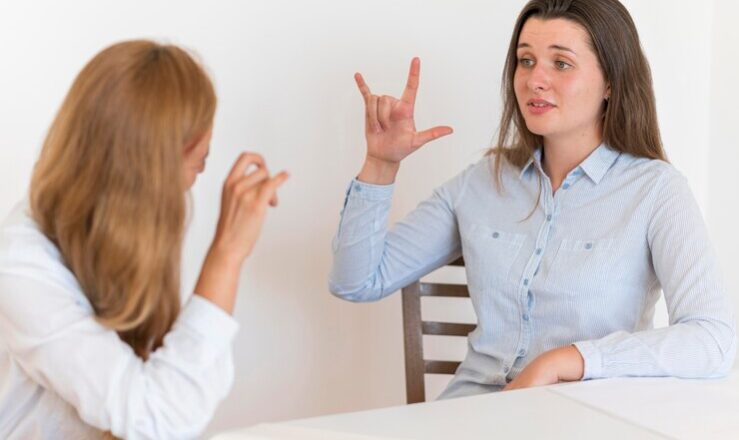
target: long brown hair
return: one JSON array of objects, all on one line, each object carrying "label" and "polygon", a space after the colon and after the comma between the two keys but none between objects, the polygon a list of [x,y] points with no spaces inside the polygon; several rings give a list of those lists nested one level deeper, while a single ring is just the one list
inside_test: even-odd
[{"label": "long brown hair", "polygon": [[[582,26],[590,36],[592,46],[606,81],[610,86],[610,98],[603,106],[603,141],[615,150],[639,157],[667,160],[662,144],[657,120],[655,100],[650,67],[642,50],[635,24],[625,7],[617,0],[531,0],[524,7],[516,21],[510,42],[502,78],[503,110],[500,123],[497,144],[488,154],[498,154],[517,168],[522,168],[543,143],[542,137],[529,131],[517,102],[514,87],[514,78],[517,66],[517,47],[520,34],[526,21],[533,17],[545,20],[559,18],[572,21]],[[495,160],[495,172],[499,189],[501,186],[502,160]]]},{"label": "long brown hair", "polygon": [[98,322],[113,330],[143,358],[160,345],[180,311],[180,259],[186,211],[183,154],[187,146],[194,144],[212,125],[216,103],[213,86],[203,68],[185,51],[175,46],[139,40],[118,43],[97,54],[77,76],[50,128],[32,176],[30,198],[32,216],[44,234],[58,246],[66,264],[74,274],[93,307]]}]

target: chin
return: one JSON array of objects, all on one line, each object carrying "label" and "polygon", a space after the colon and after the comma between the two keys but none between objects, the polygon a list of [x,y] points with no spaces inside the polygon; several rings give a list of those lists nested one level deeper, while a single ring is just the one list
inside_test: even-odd
[{"label": "chin", "polygon": [[546,126],[543,124],[531,124],[527,123],[526,126],[527,128],[532,134],[544,137],[552,134],[554,130],[550,127]]}]

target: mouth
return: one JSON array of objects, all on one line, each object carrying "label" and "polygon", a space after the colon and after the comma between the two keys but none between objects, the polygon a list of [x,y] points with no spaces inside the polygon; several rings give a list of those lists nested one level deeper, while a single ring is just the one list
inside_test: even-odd
[{"label": "mouth", "polygon": [[543,114],[557,107],[557,106],[545,100],[541,99],[531,99],[526,103],[527,107],[532,114],[537,115]]}]

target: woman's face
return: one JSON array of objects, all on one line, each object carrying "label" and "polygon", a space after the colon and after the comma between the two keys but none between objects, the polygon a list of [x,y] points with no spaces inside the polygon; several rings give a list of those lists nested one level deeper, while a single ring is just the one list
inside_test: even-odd
[{"label": "woman's face", "polygon": [[194,145],[185,150],[183,164],[184,162],[184,170],[185,188],[190,189],[194,183],[198,174],[204,170],[207,156],[208,156],[212,134],[212,129],[209,129],[203,137]]},{"label": "woman's face", "polygon": [[570,20],[529,18],[524,25],[519,37],[517,49],[517,65],[514,78],[514,87],[518,105],[531,132],[550,140],[562,139],[566,140],[602,136],[601,124],[604,99],[610,92],[586,31],[582,26]]}]

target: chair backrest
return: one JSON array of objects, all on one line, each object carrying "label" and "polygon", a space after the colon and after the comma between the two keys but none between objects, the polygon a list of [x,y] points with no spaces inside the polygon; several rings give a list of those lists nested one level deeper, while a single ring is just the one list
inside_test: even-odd
[{"label": "chair backrest", "polygon": [[[460,362],[433,360],[425,360],[423,354],[423,335],[461,336],[465,337],[477,327],[473,324],[469,324],[423,321],[421,315],[421,296],[440,297],[469,297],[468,286],[457,284],[429,283],[417,281],[402,289],[403,326],[404,336],[407,403],[416,403],[425,401],[425,374],[454,374]],[[448,265],[452,266],[464,266],[464,262],[461,257]]]}]

